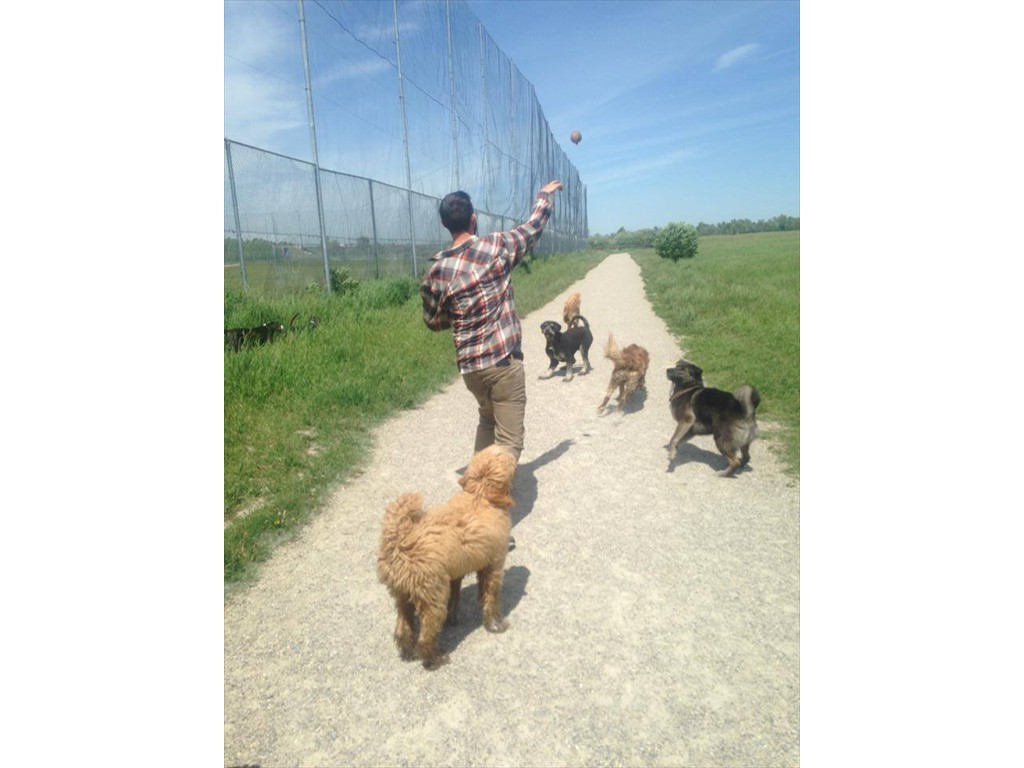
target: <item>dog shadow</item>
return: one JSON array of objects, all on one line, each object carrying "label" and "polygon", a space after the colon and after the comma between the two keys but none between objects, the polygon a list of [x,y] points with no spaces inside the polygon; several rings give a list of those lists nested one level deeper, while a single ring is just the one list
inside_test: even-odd
[{"label": "dog shadow", "polygon": [[[646,388],[639,388],[620,410],[623,415],[639,412],[643,409],[648,396]],[[601,408],[598,416],[606,416],[620,411],[617,399],[611,399],[608,404]]]},{"label": "dog shadow", "polygon": [[[460,597],[458,623],[454,625],[445,624],[440,639],[446,652],[453,652],[470,634],[483,629],[483,617],[478,598],[478,586],[475,582],[475,576],[465,580]],[[525,595],[530,572],[525,566],[515,565],[506,569],[501,592],[502,613],[509,618]]]},{"label": "dog shadow", "polygon": [[531,512],[538,497],[538,484],[535,474],[536,470],[558,459],[568,451],[569,447],[574,444],[574,439],[570,438],[564,440],[549,450],[527,463],[520,463],[517,468],[512,490],[512,494],[516,504],[510,511],[511,525],[515,526]]},{"label": "dog shadow", "polygon": [[[728,460],[719,453],[701,448],[689,442],[682,442],[668,465],[667,472],[671,474],[678,465],[697,462],[704,464],[716,472],[724,470],[729,466]],[[749,464],[736,470],[731,477],[735,477],[744,472],[752,470]]]},{"label": "dog shadow", "polygon": [[645,387],[641,387],[635,392],[633,396],[625,405],[622,410],[626,414],[638,412],[643,409],[648,396],[647,391]]},{"label": "dog shadow", "polygon": [[[572,369],[574,378],[580,376],[588,376],[594,373],[594,369],[592,366],[588,372],[586,366],[582,361],[572,365]],[[568,382],[568,372],[565,366],[560,365],[552,375],[546,378],[557,379],[561,379],[564,383]]]}]

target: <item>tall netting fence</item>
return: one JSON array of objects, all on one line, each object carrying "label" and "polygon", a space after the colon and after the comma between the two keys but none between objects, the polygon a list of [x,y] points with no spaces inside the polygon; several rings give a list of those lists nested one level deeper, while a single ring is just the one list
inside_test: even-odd
[{"label": "tall netting fence", "polygon": [[509,228],[527,217],[540,186],[555,178],[565,185],[534,256],[584,249],[588,234],[585,185],[551,131],[532,86],[500,50],[462,0],[418,0],[366,2],[335,0],[226,0],[225,9],[225,286],[274,292],[329,284],[330,271],[342,267],[358,279],[422,273],[430,256],[450,241],[436,214],[441,197],[452,190],[463,189],[474,199],[480,232]]}]

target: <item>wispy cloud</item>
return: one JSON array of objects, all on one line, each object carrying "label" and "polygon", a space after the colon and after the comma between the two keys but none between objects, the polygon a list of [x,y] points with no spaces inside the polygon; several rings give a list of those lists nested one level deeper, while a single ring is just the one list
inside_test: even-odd
[{"label": "wispy cloud", "polygon": [[747,44],[733,49],[720,56],[716,62],[713,71],[717,72],[728,68],[753,54],[760,47],[756,44]]},{"label": "wispy cloud", "polygon": [[385,72],[390,74],[394,69],[390,63],[378,57],[365,56],[361,60],[341,63],[325,71],[318,72],[316,76],[317,85],[323,87],[362,78],[371,78]]},{"label": "wispy cloud", "polygon": [[687,147],[641,160],[615,165],[603,173],[599,171],[587,178],[588,185],[598,186],[630,179],[649,176],[651,172],[697,156],[697,150]]}]

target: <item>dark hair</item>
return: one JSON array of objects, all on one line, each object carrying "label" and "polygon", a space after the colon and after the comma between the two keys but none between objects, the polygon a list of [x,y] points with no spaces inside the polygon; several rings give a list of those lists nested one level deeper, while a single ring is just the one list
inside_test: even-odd
[{"label": "dark hair", "polygon": [[443,198],[439,207],[439,212],[442,225],[452,234],[470,231],[470,219],[474,212],[473,206],[468,194],[463,191],[457,191],[447,195]]}]

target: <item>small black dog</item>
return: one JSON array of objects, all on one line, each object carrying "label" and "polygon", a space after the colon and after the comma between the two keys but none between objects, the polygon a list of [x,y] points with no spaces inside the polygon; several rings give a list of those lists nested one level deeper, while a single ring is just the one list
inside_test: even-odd
[{"label": "small black dog", "polygon": [[264,344],[273,340],[275,334],[285,332],[285,326],[279,322],[267,322],[259,326],[250,329],[246,341],[250,343]]},{"label": "small black dog", "polygon": [[550,364],[548,372],[538,378],[544,379],[552,377],[559,363],[565,363],[565,381],[571,381],[574,376],[575,352],[580,351],[585,367],[580,373],[584,375],[592,369],[588,356],[593,340],[588,321],[581,315],[577,315],[582,324],[562,332],[560,324],[554,321],[546,321],[541,324],[541,329],[547,341],[545,350],[549,358]]},{"label": "small black dog", "polygon": [[235,352],[239,351],[242,346],[250,346],[254,344],[264,344],[272,340],[275,334],[285,332],[283,323],[270,321],[253,328],[234,328],[225,330],[225,343]]},{"label": "small black dog", "polygon": [[679,445],[693,436],[712,434],[719,450],[729,462],[728,467],[716,474],[723,477],[730,476],[750,461],[749,446],[758,435],[756,411],[761,399],[757,389],[746,384],[732,393],[703,386],[702,369],[685,359],[680,359],[673,368],[667,368],[667,377],[672,383],[669,402],[670,410],[678,425],[667,446],[670,465],[675,458]]}]

